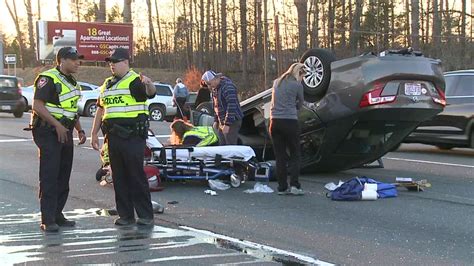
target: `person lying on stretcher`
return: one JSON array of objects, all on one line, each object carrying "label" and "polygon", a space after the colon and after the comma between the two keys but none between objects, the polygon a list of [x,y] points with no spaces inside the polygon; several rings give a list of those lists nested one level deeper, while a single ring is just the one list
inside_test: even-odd
[{"label": "person lying on stretcher", "polygon": [[173,122],[170,126],[171,132],[170,143],[173,145],[181,145],[201,147],[208,146],[217,145],[219,141],[218,142],[218,137],[213,128],[208,126],[194,126],[191,124],[180,119]]}]

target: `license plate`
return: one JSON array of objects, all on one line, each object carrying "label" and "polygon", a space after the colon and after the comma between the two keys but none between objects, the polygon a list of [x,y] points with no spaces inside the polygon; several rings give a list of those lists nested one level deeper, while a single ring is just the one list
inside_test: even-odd
[{"label": "license plate", "polygon": [[417,83],[406,83],[405,86],[405,95],[412,95],[416,96],[421,95],[422,91],[422,89],[421,84]]},{"label": "license plate", "polygon": [[11,110],[11,106],[6,105],[2,105],[1,108],[1,110]]}]

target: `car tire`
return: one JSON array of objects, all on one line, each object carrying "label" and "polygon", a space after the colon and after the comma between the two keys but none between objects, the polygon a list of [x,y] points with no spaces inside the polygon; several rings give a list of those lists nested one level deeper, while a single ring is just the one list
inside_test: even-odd
[{"label": "car tire", "polygon": [[94,117],[97,109],[97,103],[94,101],[89,101],[91,102],[87,102],[84,108],[84,116],[89,117]]},{"label": "car tire", "polygon": [[305,96],[305,100],[309,102],[314,102],[319,100],[325,95],[328,88],[331,77],[331,63],[336,60],[336,58],[333,53],[327,50],[323,49],[310,49],[304,53],[300,60],[305,66],[306,73],[303,78],[302,82],[304,89]]},{"label": "car tire", "polygon": [[213,106],[211,102],[203,102],[197,106],[195,110],[201,112],[201,113],[205,113],[211,115],[211,116],[214,115],[214,110]]},{"label": "car tire", "polygon": [[474,128],[471,128],[470,141],[470,148],[473,149],[474,149]]},{"label": "car tire", "polygon": [[26,97],[23,96],[24,102],[25,102],[25,106],[24,111],[27,112],[29,111],[29,107],[28,102],[26,98]]},{"label": "car tire", "polygon": [[14,111],[13,114],[15,118],[19,118],[23,117],[23,115],[24,111],[22,110],[18,110],[20,111]]},{"label": "car tire", "polygon": [[444,144],[439,144],[437,145],[436,146],[436,147],[442,150],[449,150],[453,148],[453,147],[452,145]]},{"label": "car tire", "polygon": [[158,105],[153,105],[149,107],[150,120],[155,121],[163,121],[163,120],[165,117],[165,111],[163,107]]}]

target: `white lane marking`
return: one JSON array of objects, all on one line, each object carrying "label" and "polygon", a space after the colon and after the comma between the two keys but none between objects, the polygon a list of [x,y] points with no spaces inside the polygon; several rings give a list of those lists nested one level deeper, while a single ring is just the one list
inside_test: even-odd
[{"label": "white lane marking", "polygon": [[183,260],[197,259],[208,258],[227,257],[234,256],[243,256],[246,254],[238,253],[225,253],[221,254],[210,254],[200,255],[180,256],[174,256],[147,260],[143,262],[147,263],[151,263],[168,261]]},{"label": "white lane marking", "polygon": [[31,139],[12,139],[8,140],[0,140],[0,143],[6,143],[21,142],[28,142],[33,140]]},{"label": "white lane marking", "polygon": [[453,166],[459,167],[474,168],[474,165],[467,165],[459,164],[447,163],[431,161],[420,160],[408,159],[401,158],[387,157],[383,157],[383,159],[394,160],[399,161],[403,161],[419,163],[434,164],[438,165]]},{"label": "white lane marking", "polygon": [[[26,142],[33,141],[33,139],[31,138],[29,139],[10,139],[0,140],[0,143],[7,143],[22,142]],[[160,138],[166,138],[172,136],[170,135],[155,135],[155,137]],[[77,141],[80,139],[76,138],[73,138],[73,140]],[[99,139],[103,140],[105,138],[103,137],[99,137]]]},{"label": "white lane marking", "polygon": [[223,235],[215,233],[205,230],[198,229],[186,226],[180,226],[180,228],[199,233],[213,237],[222,239],[242,245],[248,247],[253,248],[284,255],[289,256],[296,258],[301,261],[311,264],[320,265],[335,265],[330,263],[304,255],[295,253],[293,252],[284,250],[245,240],[242,240]]}]

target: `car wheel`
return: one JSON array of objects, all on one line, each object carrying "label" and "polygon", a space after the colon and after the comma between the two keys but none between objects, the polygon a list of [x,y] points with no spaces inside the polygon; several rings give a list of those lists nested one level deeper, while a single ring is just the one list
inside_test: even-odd
[{"label": "car wheel", "polygon": [[300,62],[304,64],[306,72],[302,82],[304,88],[305,96],[305,100],[312,102],[316,101],[322,98],[325,94],[328,88],[331,76],[331,71],[330,67],[332,62],[336,60],[335,56],[330,51],[323,49],[311,49],[306,51],[301,58]]},{"label": "car wheel", "polygon": [[214,115],[214,110],[213,106],[211,102],[204,102],[200,104],[196,107],[196,109],[197,111],[211,115]]},{"label": "car wheel", "polygon": [[15,118],[20,118],[22,117],[24,112],[22,111],[24,110],[20,110],[18,111],[14,111],[13,114]]},{"label": "car wheel", "polygon": [[163,107],[158,105],[152,105],[151,107],[150,105],[149,111],[150,115],[150,119],[153,121],[161,121],[163,120],[165,116],[165,112]]},{"label": "car wheel", "polygon": [[438,144],[440,145],[436,145],[436,147],[442,150],[449,150],[453,148],[453,146],[445,144]]},{"label": "car wheel", "polygon": [[95,101],[89,101],[85,106],[84,111],[84,115],[88,117],[94,117],[97,110],[97,105]]},{"label": "car wheel", "polygon": [[25,104],[25,109],[24,110],[25,112],[29,111],[28,101],[27,101],[26,97],[23,97]]},{"label": "car wheel", "polygon": [[470,146],[473,150],[474,148],[474,128],[471,129],[470,140]]}]

